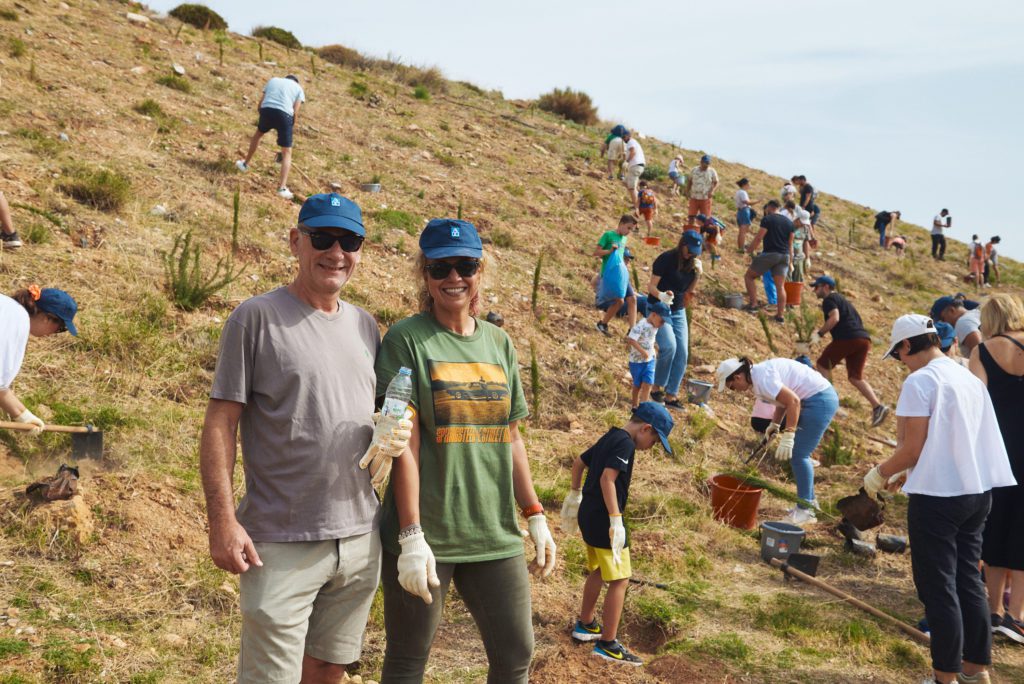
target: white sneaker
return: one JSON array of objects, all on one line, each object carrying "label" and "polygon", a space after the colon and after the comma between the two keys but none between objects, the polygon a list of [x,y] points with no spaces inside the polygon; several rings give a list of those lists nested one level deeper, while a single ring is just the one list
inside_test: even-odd
[{"label": "white sneaker", "polygon": [[238,160],[234,163],[237,169],[242,172],[248,172],[249,168],[244,160]]},{"label": "white sneaker", "polygon": [[291,200],[294,196],[292,192],[286,187],[282,187],[277,191],[277,195],[287,200]]},{"label": "white sneaker", "polygon": [[815,513],[812,509],[807,509],[796,507],[788,511],[783,521],[797,526],[808,525],[817,523],[817,519]]}]

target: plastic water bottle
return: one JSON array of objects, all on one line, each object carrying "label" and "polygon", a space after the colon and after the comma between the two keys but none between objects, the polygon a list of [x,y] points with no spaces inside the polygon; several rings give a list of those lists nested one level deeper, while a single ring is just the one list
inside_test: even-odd
[{"label": "plastic water bottle", "polygon": [[380,437],[388,435],[403,417],[412,394],[412,370],[406,367],[401,367],[397,375],[391,380],[386,391],[380,418],[375,429],[371,447],[377,442]]}]

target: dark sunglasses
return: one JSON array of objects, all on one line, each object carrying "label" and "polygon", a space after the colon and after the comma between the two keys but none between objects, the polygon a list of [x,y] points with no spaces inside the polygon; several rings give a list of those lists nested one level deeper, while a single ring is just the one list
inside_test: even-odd
[{"label": "dark sunglasses", "polygon": [[360,250],[365,238],[347,230],[343,230],[337,235],[330,233],[299,228],[300,232],[308,236],[314,249],[324,251],[330,249],[336,241],[344,252],[356,252]]},{"label": "dark sunglasses", "polygon": [[476,274],[480,267],[480,261],[476,259],[463,259],[453,263],[443,261],[439,261],[427,264],[425,269],[431,278],[435,280],[443,280],[448,277],[454,267],[459,276],[466,278],[470,277]]}]

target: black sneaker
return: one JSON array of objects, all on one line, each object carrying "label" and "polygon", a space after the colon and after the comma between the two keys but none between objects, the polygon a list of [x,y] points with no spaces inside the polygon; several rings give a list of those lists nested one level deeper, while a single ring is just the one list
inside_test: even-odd
[{"label": "black sneaker", "polygon": [[573,640],[580,643],[589,642],[600,640],[602,632],[602,628],[596,618],[588,624],[584,624],[579,620],[576,621],[571,634]]},{"label": "black sneaker", "polygon": [[596,329],[601,332],[605,335],[610,335],[608,325],[602,322],[598,322],[596,325]]},{"label": "black sneaker", "polygon": [[666,408],[670,408],[680,410],[684,410],[685,406],[677,398],[670,400],[665,400],[663,403]]},{"label": "black sneaker", "polygon": [[593,654],[607,661],[634,666],[641,666],[643,663],[641,659],[631,653],[617,640],[609,642],[601,640],[598,640],[593,650]]},{"label": "black sneaker", "polygon": [[650,400],[654,402],[664,404],[664,398],[665,394],[664,391],[652,391],[650,395]]},{"label": "black sneaker", "polygon": [[994,634],[1001,634],[1009,638],[1019,644],[1024,644],[1024,623],[1015,620],[1008,612],[1001,617],[995,614],[991,615],[992,621],[992,630]]},{"label": "black sneaker", "polygon": [[0,233],[0,240],[2,240],[3,247],[11,249],[19,248],[22,246],[22,242],[19,237],[16,231],[12,233]]},{"label": "black sneaker", "polygon": [[871,427],[877,427],[887,418],[891,411],[889,407],[883,404],[880,404],[872,409]]}]

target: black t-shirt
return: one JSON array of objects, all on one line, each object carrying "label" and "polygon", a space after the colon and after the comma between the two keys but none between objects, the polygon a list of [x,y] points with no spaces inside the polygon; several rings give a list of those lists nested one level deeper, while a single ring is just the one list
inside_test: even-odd
[{"label": "black t-shirt", "polygon": [[794,225],[790,219],[777,212],[772,214],[768,214],[761,220],[760,227],[767,231],[764,237],[762,251],[768,253],[779,253],[788,254],[790,250],[789,245],[789,239],[794,231]]},{"label": "black t-shirt", "polygon": [[865,329],[858,312],[840,293],[832,292],[822,300],[822,309],[827,319],[832,310],[838,309],[840,318],[838,323],[830,330],[833,340],[856,339],[865,338],[870,339],[870,335]]},{"label": "black t-shirt", "polygon": [[891,212],[886,211],[882,211],[875,215],[876,221],[876,227],[885,227],[890,223],[892,216]]},{"label": "black t-shirt", "polygon": [[800,191],[800,206],[811,212],[815,199],[816,193],[813,186],[809,183],[804,183]]},{"label": "black t-shirt", "polygon": [[605,469],[610,468],[620,471],[615,481],[616,497],[619,513],[623,513],[626,506],[635,452],[635,444],[627,432],[620,428],[612,428],[580,457],[588,469],[582,490],[582,499],[578,514],[578,523],[585,542],[591,547],[610,549],[610,519],[601,488],[600,481]]},{"label": "black t-shirt", "polygon": [[[677,311],[684,308],[684,294],[698,276],[696,269],[679,271],[679,253],[677,248],[662,253],[656,258],[652,266],[652,274],[660,277],[657,289],[662,292],[669,291],[674,292],[674,300],[671,306],[671,311]],[[653,303],[659,300],[654,297],[648,295],[648,302]]]}]

